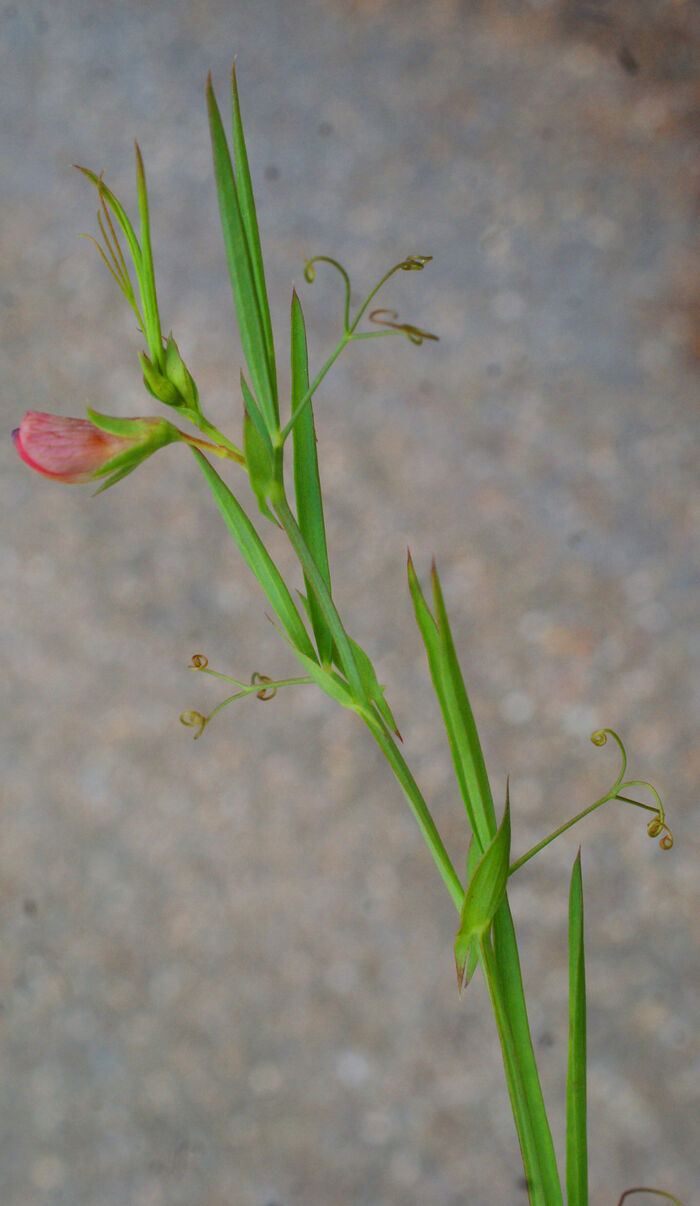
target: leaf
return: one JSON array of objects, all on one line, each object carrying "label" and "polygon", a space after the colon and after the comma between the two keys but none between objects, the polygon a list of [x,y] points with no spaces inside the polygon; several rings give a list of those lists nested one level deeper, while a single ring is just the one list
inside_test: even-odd
[{"label": "leaf", "polygon": [[278,428],[278,419],[274,388],[268,356],[266,334],[246,230],[242,213],[228,145],[210,77],[206,88],[217,190],[223,234],[242,346],[255,392],[270,434]]},{"label": "leaf", "polygon": [[568,1206],[588,1206],[586,1050],[586,997],[581,859],[579,850],[572,872],[569,905],[569,1032],[566,1107],[566,1174]]},{"label": "leaf", "polygon": [[458,660],[455,650],[436,566],[433,564],[431,576],[436,620],[440,641],[444,679],[447,688],[446,701],[451,721],[452,731],[453,756],[459,764],[466,794],[476,823],[473,827],[483,847],[487,836],[491,836],[495,830],[496,824],[492,795],[477,729]]},{"label": "leaf", "polygon": [[256,496],[261,513],[272,522],[278,526],[275,518],[267,504],[267,499],[273,484],[271,459],[265,443],[255,426],[247,410],[244,414],[244,453],[251,487]]},{"label": "leaf", "polygon": [[384,697],[385,686],[379,685],[374,667],[368,655],[356,641],[349,637],[348,638],[364,690],[368,699],[373,702],[389,729],[400,738],[400,734],[392,713]]},{"label": "leaf", "polygon": [[273,455],[272,445],[266,425],[257,402],[247,383],[242,372],[240,375],[240,382],[243,398],[245,411],[248,415],[256,429],[267,450],[271,463]]},{"label": "leaf", "polygon": [[455,772],[472,831],[477,837],[481,848],[485,849],[496,830],[496,822],[491,793],[478,735],[454,647],[437,574],[433,568],[433,589],[436,606],[436,618],[432,615],[426,603],[409,552],[408,561],[408,579],[416,616],[426,650],[432,681],[442,713],[452,755]]},{"label": "leaf", "polygon": [[162,346],[163,342],[158,308],[151,241],[147,189],[143,162],[139,146],[135,143],[138,200],[139,206],[142,261],[139,281],[148,336],[149,347],[156,365],[162,370],[165,366],[165,359]]},{"label": "leaf", "polygon": [[295,648],[312,660],[316,661],[314,649],[302,620],[297,610],[287,587],[251,522],[230,490],[199,450],[193,447],[192,451],[202,470],[219,509],[244,559],[258,580]]},{"label": "leaf", "polygon": [[[295,495],[298,525],[318,569],[330,592],[331,586],[316,443],[316,434],[312,408],[310,402],[300,414],[292,430]],[[308,390],[309,381],[306,333],[302,309],[296,292],[293,292],[291,312],[291,401],[293,414]],[[324,615],[308,580],[305,575],[310,617],[315,636],[321,663],[328,666],[332,661],[333,639]]]},{"label": "leaf", "polygon": [[236,73],[234,61],[231,76],[232,98],[232,138],[238,198],[256,287],[256,291],[263,324],[270,376],[275,407],[277,403],[275,357],[274,344],[255,203],[240,110]]},{"label": "leaf", "polygon": [[483,853],[472,875],[467,888],[462,909],[460,925],[455,942],[455,959],[460,992],[468,982],[466,975],[474,942],[478,942],[490,927],[494,917],[505,895],[509,868],[511,835],[509,793],[507,787],[504,817],[494,837]]}]

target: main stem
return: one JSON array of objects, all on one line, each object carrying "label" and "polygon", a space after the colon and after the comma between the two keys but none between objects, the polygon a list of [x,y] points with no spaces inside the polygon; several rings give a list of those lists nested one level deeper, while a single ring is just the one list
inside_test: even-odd
[{"label": "main stem", "polygon": [[[497,951],[490,963],[489,974],[495,1018],[503,1051],[506,1074],[516,1128],[519,1138],[532,1206],[562,1206],[562,1196],[552,1139],[539,1080],[524,996],[516,938],[507,898],[499,910],[494,925]],[[365,722],[390,765],[415,816],[430,852],[457,910],[462,909],[464,890],[451,862],[427,805],[396,744],[371,704],[367,702],[361,685],[356,710]],[[274,501],[275,511],[294,549],[335,637],[340,633],[352,668],[357,673],[353,656],[332,598],[298,526],[286,498],[283,494]],[[484,956],[481,952],[480,959],[486,975]]]}]

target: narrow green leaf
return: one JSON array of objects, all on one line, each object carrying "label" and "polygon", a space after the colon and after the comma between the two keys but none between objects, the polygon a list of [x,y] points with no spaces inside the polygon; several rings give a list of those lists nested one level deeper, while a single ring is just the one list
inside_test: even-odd
[{"label": "narrow green leaf", "polygon": [[146,334],[154,364],[163,372],[165,366],[165,358],[157,299],[151,239],[147,190],[144,167],[140,149],[136,141],[135,147],[138,201],[139,205],[142,260],[139,281],[144,311],[144,318],[147,329]]},{"label": "narrow green leaf", "polygon": [[191,412],[200,413],[199,398],[197,386],[182,358],[177,343],[170,332],[167,340],[165,352],[165,371],[168,378],[178,391],[187,407]]},{"label": "narrow green leaf", "polygon": [[569,1036],[567,1082],[567,1105],[566,1166],[567,1206],[588,1206],[586,1052],[586,997],[581,859],[579,851],[572,870],[569,907]]},{"label": "narrow green leaf", "polygon": [[277,409],[277,398],[274,344],[255,203],[241,116],[235,66],[234,62],[231,75],[232,97],[232,138],[238,198],[252,267],[255,280],[257,296],[263,324],[273,398]]},{"label": "narrow green leaf", "polygon": [[275,518],[267,504],[267,499],[273,486],[272,463],[265,442],[260,435],[246,410],[244,414],[244,453],[251,487],[256,497],[260,511],[265,517],[278,526]]},{"label": "narrow green leaf", "polygon": [[376,672],[370,658],[361,646],[349,636],[348,638],[367,698],[374,703],[377,709],[390,730],[400,738],[400,734],[390,708],[384,697],[384,686],[380,685],[377,679]]},{"label": "narrow green leaf", "polygon": [[[330,593],[331,586],[316,443],[316,434],[312,408],[310,403],[301,413],[293,429],[294,482],[297,519],[300,530],[322,577]],[[293,414],[309,389],[308,355],[305,325],[301,305],[294,291],[291,309],[291,402]],[[305,576],[311,620],[322,665],[330,665],[332,658],[333,641],[331,633],[321,608],[308,581]]]},{"label": "narrow green leaf", "polygon": [[526,1098],[528,1115],[532,1120],[535,1146],[537,1150],[537,1184],[531,1192],[531,1202],[540,1202],[545,1206],[562,1206],[562,1194],[553,1142],[540,1082],[528,1018],[516,937],[510,906],[506,895],[494,918],[493,935],[497,970]]},{"label": "narrow green leaf", "polygon": [[[513,1058],[517,1061],[528,1114],[532,1117],[540,1188],[533,1190],[532,1201],[542,1202],[546,1206],[561,1206],[562,1200],[555,1155],[536,1064],[528,1020],[516,939],[507,895],[496,913],[493,924],[494,943],[498,977],[512,1034]],[[474,834],[478,840],[475,815],[472,821],[473,810],[458,736],[461,731],[464,744],[468,748],[453,684],[445,680],[440,635],[436,624],[425,602],[409,555],[409,581],[418,623],[426,648],[431,675],[450,740],[456,775]],[[488,818],[490,791],[481,798],[484,815]],[[478,787],[478,776],[473,775],[472,779]],[[514,1112],[521,1107],[514,1100]],[[467,959],[467,970],[473,969]]]},{"label": "narrow green leaf", "polygon": [[496,826],[495,812],[488,777],[478,734],[452,637],[437,570],[433,564],[432,581],[435,617],[439,633],[444,671],[444,679],[447,686],[447,704],[452,723],[454,744],[453,757],[455,752],[461,766],[462,777],[476,823],[475,828],[483,847],[486,837],[492,835]]},{"label": "narrow green leaf", "polygon": [[537,1118],[532,1109],[532,1102],[521,1060],[517,1040],[511,1024],[511,1019],[491,941],[491,934],[487,930],[479,941],[480,958],[494,1013],[502,1049],[507,1085],[522,1155],[524,1170],[528,1185],[528,1195],[531,1206],[563,1206],[553,1148],[551,1153],[552,1163],[550,1170],[542,1164]]},{"label": "narrow green leaf", "polygon": [[466,984],[467,962],[472,951],[474,942],[479,941],[489,928],[505,894],[509,868],[511,835],[509,793],[507,787],[504,815],[497,832],[479,860],[467,887],[461,914],[460,924],[455,943],[455,957],[458,981],[461,990]]},{"label": "narrow green leaf", "polygon": [[266,425],[257,402],[248,385],[242,372],[240,378],[241,389],[243,397],[245,411],[251,420],[267,451],[272,464],[273,453],[272,446]]},{"label": "narrow green leaf", "polygon": [[345,675],[359,705],[369,704],[355,660],[351,645],[326,583],[306,543],[293,514],[284,495],[275,499],[274,509],[294,549],[310,588],[319,604],[332,636],[334,645],[338,653],[337,665]]},{"label": "narrow green leaf", "polygon": [[481,850],[485,849],[496,830],[495,812],[481,749],[459,664],[457,660],[436,572],[433,577],[433,588],[438,608],[435,619],[428,608],[409,553],[408,560],[408,578],[417,621],[425,645],[431,677],[442,713],[452,755],[455,773],[472,831],[477,837]]},{"label": "narrow green leaf", "polygon": [[230,490],[199,450],[193,447],[192,451],[200,466],[224,520],[244,559],[262,587],[271,605],[296,649],[312,660],[316,660],[314,649],[305,627],[288,589],[251,522]]},{"label": "narrow green leaf", "polygon": [[223,234],[242,346],[255,392],[270,434],[278,428],[278,422],[274,390],[268,357],[265,330],[247,238],[227,140],[210,78],[207,85],[207,97],[215,174]]}]

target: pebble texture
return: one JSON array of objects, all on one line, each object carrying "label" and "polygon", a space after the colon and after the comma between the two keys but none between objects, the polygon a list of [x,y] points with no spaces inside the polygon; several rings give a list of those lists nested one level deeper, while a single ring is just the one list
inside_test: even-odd
[{"label": "pebble texture", "polygon": [[[153,413],[139,381],[135,324],[82,231],[95,232],[93,193],[69,164],[95,168],[134,209],[132,138],[138,136],[149,174],[163,326],[173,329],[212,417],[235,437],[240,425],[239,355],[212,183],[203,86],[210,68],[224,109],[231,59],[236,54],[285,389],[290,285],[300,288],[317,366],[338,334],[343,294],[330,268],[306,285],[301,266],[312,253],[333,253],[350,269],[357,294],[408,252],[434,255],[428,270],[396,278],[380,301],[441,338],[418,348],[396,338],[346,351],[316,404],[335,592],[349,629],[374,655],[415,771],[458,866],[466,855],[465,826],[405,584],[407,544],[425,581],[435,554],[499,801],[509,772],[517,854],[602,792],[617,770],[614,751],[589,745],[590,730],[608,724],[626,737],[632,776],[652,779],[664,796],[677,845],[668,855],[646,837],[643,814],[611,805],[518,874],[512,889],[538,1055],[560,1147],[567,1028],[566,897],[570,865],[581,841],[587,905],[592,1206],[611,1206],[633,1184],[672,1188],[688,1206],[698,1185],[693,1117],[700,1067],[694,1029],[698,926],[697,693],[697,402],[700,308],[695,204],[698,12],[692,3],[315,0],[28,0],[0,6],[2,409],[7,432],[26,411]],[[358,723],[307,687],[229,708],[194,745],[178,714],[220,702],[220,685],[186,670],[195,651],[224,673],[295,673],[186,450],[173,447],[104,496],[39,480],[18,462],[7,438],[0,450],[3,743],[0,859],[0,1199],[5,1206],[526,1206],[494,1029],[479,981],[458,1001],[451,952],[456,917],[390,773]],[[291,570],[281,537],[266,524],[270,545]]]}]

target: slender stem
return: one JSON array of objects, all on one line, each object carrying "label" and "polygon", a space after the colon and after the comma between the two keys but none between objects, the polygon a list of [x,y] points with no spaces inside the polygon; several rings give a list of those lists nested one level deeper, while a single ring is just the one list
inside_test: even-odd
[{"label": "slender stem", "polygon": [[[541,850],[585,817],[605,803],[618,797],[607,794],[584,809],[557,829],[547,837],[538,843],[509,866],[509,876],[513,874]],[[626,802],[637,803],[630,800]],[[642,807],[651,807],[642,805]]]},{"label": "slender stem", "polygon": [[389,763],[406,797],[420,828],[425,841],[458,912],[461,911],[464,899],[464,888],[461,883],[447,852],[425,801],[403,757],[394,741],[374,711],[370,709],[357,710],[366,724]]},{"label": "slender stem", "polygon": [[555,1198],[548,1196],[547,1181],[547,1171],[541,1167],[539,1156],[535,1122],[532,1116],[522,1069],[511,1025],[506,998],[503,993],[501,980],[490,936],[485,934],[479,944],[481,962],[492,1006],[502,1048],[506,1078],[521,1149],[531,1206],[554,1206]]},{"label": "slender stem", "polygon": [[349,328],[350,333],[354,332],[367,308],[382,287],[395,273],[401,269],[406,261],[403,261],[396,265],[386,273],[368,295],[362,304]]},{"label": "slender stem", "polygon": [[277,437],[279,443],[284,444],[299,416],[310,401],[316,390],[346,345],[351,341],[352,337],[348,332],[344,332],[335,348],[295,408],[294,413]]},{"label": "slender stem", "polygon": [[368,704],[367,696],[348,639],[327,585],[307,545],[290,508],[282,486],[279,494],[272,499],[275,512],[290,541],[327,622],[341,661],[342,667],[354,696],[359,704]]}]

